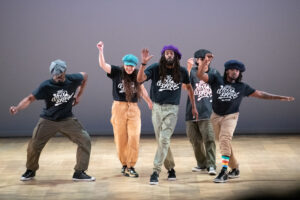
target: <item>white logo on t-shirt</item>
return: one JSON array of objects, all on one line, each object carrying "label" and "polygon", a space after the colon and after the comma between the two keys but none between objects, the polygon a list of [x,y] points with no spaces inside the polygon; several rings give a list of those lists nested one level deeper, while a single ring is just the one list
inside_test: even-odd
[{"label": "white logo on t-shirt", "polygon": [[199,101],[204,98],[208,98],[212,97],[212,91],[209,85],[210,84],[205,83],[204,81],[200,80],[198,84],[197,82],[195,85],[196,87],[194,91],[194,96],[198,97],[197,98],[197,101]]},{"label": "white logo on t-shirt", "polygon": [[50,100],[53,102],[55,102],[55,106],[58,106],[64,103],[68,102],[69,98],[70,100],[74,94],[74,91],[70,96],[67,91],[62,89],[63,90],[58,90],[56,94],[53,94],[53,98]]},{"label": "white logo on t-shirt", "polygon": [[119,83],[118,86],[119,90],[120,88],[119,93],[125,93],[125,89],[124,88],[123,83]]},{"label": "white logo on t-shirt", "polygon": [[221,88],[217,90],[217,94],[219,94],[218,100],[219,98],[222,101],[230,101],[234,99],[238,98],[239,92],[235,92],[235,88],[230,86],[231,85],[224,85],[226,86],[221,85],[220,87]]},{"label": "white logo on t-shirt", "polygon": [[[125,89],[123,84],[123,80],[121,84],[120,82],[118,85],[119,90],[120,88],[119,93],[125,93]],[[132,83],[131,87],[134,88],[134,83]],[[134,93],[136,93],[136,89],[134,89]]]},{"label": "white logo on t-shirt", "polygon": [[161,80],[160,79],[157,83],[157,86],[160,87],[158,91],[160,92],[166,90],[174,91],[178,89],[179,89],[179,87],[180,83],[176,83],[174,82],[172,77],[171,75],[167,75],[166,78],[165,77],[163,84]]}]

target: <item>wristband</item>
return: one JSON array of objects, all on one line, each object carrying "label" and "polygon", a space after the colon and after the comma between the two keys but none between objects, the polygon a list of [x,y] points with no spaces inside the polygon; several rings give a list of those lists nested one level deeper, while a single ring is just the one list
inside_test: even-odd
[{"label": "wristband", "polygon": [[146,66],[148,64],[144,63],[141,63],[142,66]]}]

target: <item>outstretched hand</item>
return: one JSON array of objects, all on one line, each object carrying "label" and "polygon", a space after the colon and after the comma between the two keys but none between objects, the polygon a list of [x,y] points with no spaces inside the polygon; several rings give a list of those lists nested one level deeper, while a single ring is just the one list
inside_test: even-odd
[{"label": "outstretched hand", "polygon": [[17,107],[13,106],[11,106],[9,110],[12,116],[13,115],[14,115],[18,112]]},{"label": "outstretched hand", "polygon": [[147,48],[143,48],[141,54],[141,61],[143,64],[147,64],[149,60],[153,57],[153,55],[149,55],[149,50]]},{"label": "outstretched hand", "polygon": [[281,101],[294,101],[296,99],[293,97],[289,97],[285,96],[283,97],[282,97]]},{"label": "outstretched hand", "polygon": [[103,51],[104,47],[104,43],[101,41],[97,44],[97,49],[98,47],[99,51]]}]

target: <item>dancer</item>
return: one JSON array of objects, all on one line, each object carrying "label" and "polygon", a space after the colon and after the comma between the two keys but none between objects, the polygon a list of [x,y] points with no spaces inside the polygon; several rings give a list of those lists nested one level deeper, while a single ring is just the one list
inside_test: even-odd
[{"label": "dancer", "polygon": [[177,117],[180,100],[182,83],[186,84],[189,97],[192,103],[192,112],[195,119],[198,119],[198,115],[195,103],[194,97],[187,70],[183,67],[180,66],[181,53],[179,51],[176,47],[172,45],[164,46],[161,52],[161,57],[159,63],[154,63],[145,70],[145,66],[152,57],[149,53],[148,49],[143,49],[142,54],[142,62],[138,74],[137,79],[140,83],[152,79],[150,98],[154,102],[152,112],[152,121],[158,146],[154,160],[154,165],[153,172],[150,178],[150,184],[154,185],[158,184],[159,173],[161,172],[161,167],[163,163],[168,172],[168,180],[176,180],[176,176],[174,168],[175,166],[174,160],[170,148],[170,139],[174,131],[177,121]]},{"label": "dancer", "polygon": [[[222,168],[219,174],[214,180],[215,183],[224,183],[228,181],[228,178],[238,178],[240,175],[239,164],[235,156],[231,143],[234,131],[236,127],[239,115],[239,107],[243,98],[246,96],[269,100],[293,101],[295,97],[282,96],[271,94],[251,88],[248,84],[242,82],[243,73],[245,70],[245,66],[242,62],[235,60],[229,60],[224,64],[225,68],[223,77],[217,73],[215,74],[205,73],[205,66],[209,65],[210,61],[207,57],[204,61],[199,60],[197,76],[202,80],[210,85],[212,90],[213,96],[212,95],[213,100],[212,105],[213,111],[211,118],[216,138],[219,140],[220,150],[222,157]],[[232,169],[228,174],[227,172],[228,165]]]},{"label": "dancer", "polygon": [[115,141],[119,159],[122,165],[121,173],[129,177],[137,177],[139,176],[134,167],[138,158],[139,144],[141,128],[141,119],[140,112],[137,101],[141,97],[147,102],[149,109],[152,109],[152,103],[144,86],[136,81],[137,71],[136,66],[138,63],[138,58],[132,54],[128,54],[123,57],[123,66],[120,67],[108,64],[104,58],[104,44],[101,40],[97,45],[99,52],[99,66],[106,72],[108,77],[112,79],[113,83],[113,99],[111,123],[113,127]]},{"label": "dancer", "polygon": [[39,121],[34,129],[32,137],[28,145],[27,154],[26,172],[21,177],[20,181],[26,181],[30,180],[35,176],[39,166],[39,157],[44,147],[51,137],[55,136],[56,133],[59,132],[68,137],[72,141],[78,145],[76,157],[77,162],[74,168],[73,181],[95,181],[95,178],[90,176],[85,173],[88,167],[89,163],[91,147],[91,142],[89,134],[87,132],[73,115],[72,110],[72,106],[78,104],[85,88],[88,76],[84,71],[77,74],[66,74],[66,70],[67,66],[65,62],[61,60],[54,60],[50,66],[50,73],[52,74],[52,78],[43,82],[39,87],[26,97],[16,106],[10,106],[10,112],[13,116],[18,112],[26,108],[33,102],[36,100],[45,100],[46,106],[41,113]]},{"label": "dancer", "polygon": [[[187,68],[189,72],[190,76],[191,84],[193,88],[196,105],[199,116],[199,120],[195,120],[192,115],[192,107],[189,98],[187,98],[186,111],[186,133],[192,145],[197,163],[197,166],[191,169],[194,172],[208,172],[209,175],[216,175],[216,148],[214,134],[212,125],[210,119],[212,108],[211,101],[212,103],[212,94],[210,86],[206,83],[201,80],[197,77],[198,65],[198,60],[204,60],[206,56],[210,61],[214,58],[211,52],[205,49],[200,49],[194,53],[194,58],[188,59],[187,64]],[[211,68],[210,65],[205,65],[205,73],[218,73],[215,69]],[[193,67],[194,63],[197,64]],[[185,85],[182,86],[185,88]]]}]

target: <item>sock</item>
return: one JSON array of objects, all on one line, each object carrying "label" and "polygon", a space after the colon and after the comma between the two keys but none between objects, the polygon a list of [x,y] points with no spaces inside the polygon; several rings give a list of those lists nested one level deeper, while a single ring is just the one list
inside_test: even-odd
[{"label": "sock", "polygon": [[230,157],[223,155],[222,156],[222,165],[223,169],[227,170]]}]

